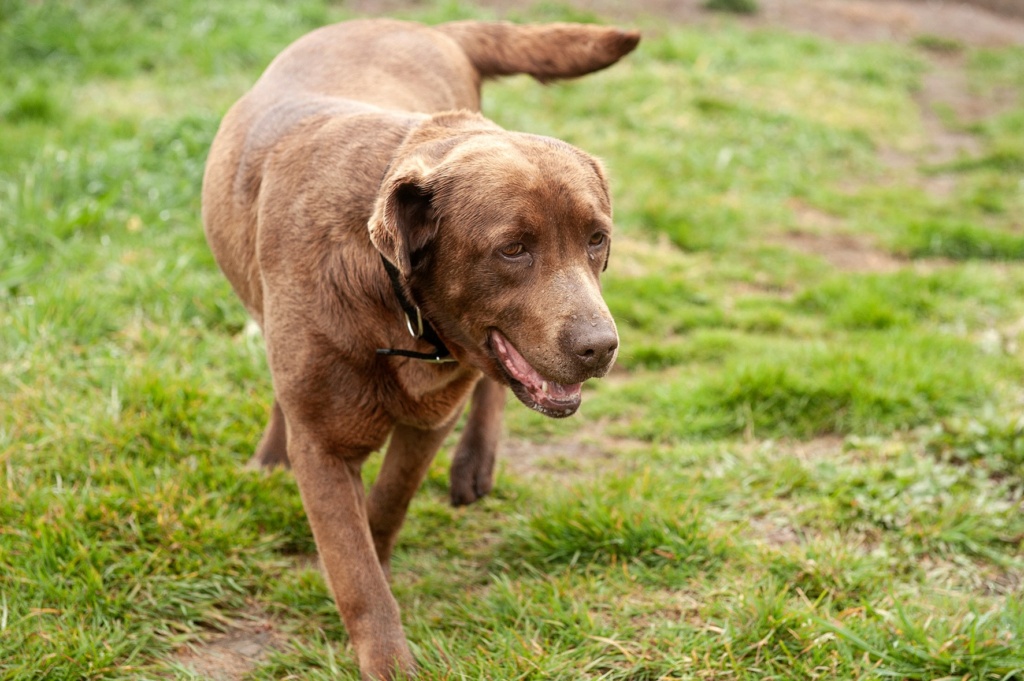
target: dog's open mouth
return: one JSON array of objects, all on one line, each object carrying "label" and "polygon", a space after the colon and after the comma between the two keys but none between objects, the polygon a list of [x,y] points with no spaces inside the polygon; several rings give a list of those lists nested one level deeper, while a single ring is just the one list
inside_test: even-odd
[{"label": "dog's open mouth", "polygon": [[490,335],[491,345],[502,367],[510,379],[511,388],[516,397],[527,406],[547,416],[558,418],[570,416],[576,412],[581,402],[581,383],[563,384],[545,378],[536,370],[529,363],[508,340],[498,330],[491,330]]}]

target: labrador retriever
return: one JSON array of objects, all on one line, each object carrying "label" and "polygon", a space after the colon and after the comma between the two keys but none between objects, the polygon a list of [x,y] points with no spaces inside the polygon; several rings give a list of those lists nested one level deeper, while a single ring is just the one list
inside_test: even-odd
[{"label": "labrador retriever", "polygon": [[[570,24],[520,25],[463,21],[432,27],[394,20],[358,20],[320,28],[290,45],[225,116],[211,148],[203,184],[203,220],[209,245],[228,280],[263,332],[275,396],[268,425],[251,464],[292,466],[329,585],[354,647],[364,679],[414,673],[415,667],[388,584],[390,555],[411,498],[472,393],[469,415],[451,467],[452,503],[467,504],[490,491],[506,385],[527,406],[554,418],[572,415],[580,405],[582,381],[607,373],[618,351],[617,329],[600,293],[599,276],[608,261],[612,228],[611,201],[604,171],[596,159],[562,141],[504,130],[479,114],[481,80],[521,72],[543,81],[577,76],[609,66],[636,46],[640,35],[611,28]],[[365,495],[360,466],[391,438],[375,485]]]}]

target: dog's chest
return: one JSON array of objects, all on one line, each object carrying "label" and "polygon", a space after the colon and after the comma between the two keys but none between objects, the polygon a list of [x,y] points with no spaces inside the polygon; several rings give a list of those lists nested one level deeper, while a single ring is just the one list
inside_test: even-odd
[{"label": "dog's chest", "polygon": [[460,366],[439,368],[435,365],[414,360],[395,373],[395,377],[399,390],[394,391],[388,400],[387,409],[398,422],[425,429],[434,429],[446,424],[457,415],[480,376],[478,371]]}]

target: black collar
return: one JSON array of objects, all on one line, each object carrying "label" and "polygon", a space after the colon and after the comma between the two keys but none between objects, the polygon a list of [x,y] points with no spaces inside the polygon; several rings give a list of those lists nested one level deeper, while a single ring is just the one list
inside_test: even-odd
[{"label": "black collar", "polygon": [[397,298],[405,314],[407,327],[411,335],[415,338],[421,338],[426,342],[434,346],[434,352],[424,353],[404,350],[380,348],[375,352],[379,355],[394,356],[399,356],[422,360],[434,363],[445,363],[458,361],[451,354],[428,320],[424,319],[419,308],[408,299],[401,284],[400,274],[397,268],[393,265],[382,255],[381,260],[388,275]]}]

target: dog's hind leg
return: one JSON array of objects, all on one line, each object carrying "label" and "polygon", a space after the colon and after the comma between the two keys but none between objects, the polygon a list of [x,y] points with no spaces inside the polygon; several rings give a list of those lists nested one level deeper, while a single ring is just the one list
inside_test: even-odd
[{"label": "dog's hind leg", "polygon": [[466,425],[453,458],[450,471],[450,495],[452,504],[457,506],[470,504],[489,493],[493,487],[496,454],[501,428],[503,411],[506,398],[506,388],[485,376],[478,383],[472,396],[472,401]]},{"label": "dog's hind leg", "polygon": [[278,466],[291,467],[287,451],[287,433],[284,415],[276,399],[275,399],[268,424],[255,453],[245,466],[249,468],[272,468]]},{"label": "dog's hind leg", "polygon": [[388,573],[391,553],[399,530],[404,521],[410,501],[421,483],[439,447],[454,425],[455,418],[450,423],[433,430],[425,430],[405,425],[395,426],[380,472],[367,498],[367,513],[377,555],[383,570]]}]

